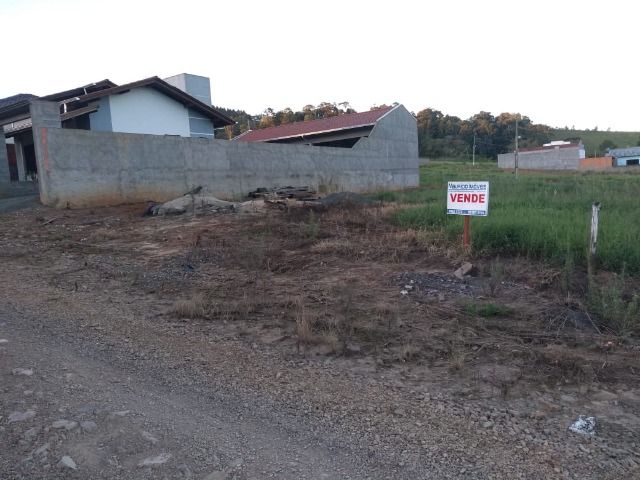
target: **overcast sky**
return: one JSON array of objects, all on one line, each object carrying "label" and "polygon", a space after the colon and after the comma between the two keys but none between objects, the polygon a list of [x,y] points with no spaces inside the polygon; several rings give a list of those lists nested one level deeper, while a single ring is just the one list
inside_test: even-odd
[{"label": "overcast sky", "polygon": [[630,0],[538,0],[534,2],[513,0],[380,1],[372,0],[273,1],[119,0],[0,0],[0,35],[4,49],[0,80],[0,98],[19,93],[48,94],[106,78],[120,84],[155,75],[162,77],[187,72],[211,77],[213,104],[260,114],[266,107],[300,109],[306,104],[349,101],[356,110],[367,110],[374,104],[399,102],[415,113],[428,106],[465,119],[480,111],[517,112],[550,126],[640,131],[640,63],[638,59],[640,3]]}]

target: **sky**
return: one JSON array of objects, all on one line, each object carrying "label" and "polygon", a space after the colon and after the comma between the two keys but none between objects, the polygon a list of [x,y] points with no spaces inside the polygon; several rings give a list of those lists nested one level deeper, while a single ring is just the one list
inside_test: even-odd
[{"label": "sky", "polygon": [[259,114],[267,108],[300,110],[307,104],[348,101],[358,112],[374,105],[401,103],[414,112],[430,107],[465,119],[480,111],[521,113],[535,122],[552,126],[627,131],[640,131],[638,83],[640,69],[637,21],[640,16],[640,2],[629,0],[530,0],[401,0],[243,1],[157,0],[0,0],[0,34],[5,52],[0,77],[0,99],[17,93],[48,94],[108,78],[120,84],[156,75],[162,78],[186,71],[211,78],[213,104]]}]

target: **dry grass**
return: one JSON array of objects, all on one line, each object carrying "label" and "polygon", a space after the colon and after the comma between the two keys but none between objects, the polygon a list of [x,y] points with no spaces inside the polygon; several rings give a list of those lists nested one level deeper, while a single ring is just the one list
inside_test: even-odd
[{"label": "dry grass", "polygon": [[172,308],[172,313],[184,318],[206,318],[208,311],[208,303],[205,297],[202,293],[191,295],[191,298],[176,300]]},{"label": "dry grass", "polygon": [[300,344],[308,345],[313,343],[316,341],[316,337],[313,331],[313,325],[308,315],[302,298],[297,298],[295,305],[295,318],[297,342],[299,348]]},{"label": "dry grass", "polygon": [[398,360],[402,362],[408,362],[413,361],[419,358],[421,351],[420,347],[419,347],[413,343],[408,343],[401,346],[398,355]]}]

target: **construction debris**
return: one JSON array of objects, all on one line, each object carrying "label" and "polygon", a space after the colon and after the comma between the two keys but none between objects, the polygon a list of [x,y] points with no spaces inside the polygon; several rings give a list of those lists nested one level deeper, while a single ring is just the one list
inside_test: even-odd
[{"label": "construction debris", "polygon": [[313,200],[317,200],[316,192],[307,186],[294,187],[292,186],[286,186],[288,187],[274,188],[269,189],[261,187],[247,194],[251,198],[261,198],[271,201],[289,199],[294,199],[304,201]]},{"label": "construction debris", "polygon": [[237,204],[232,202],[228,202],[209,195],[193,194],[188,194],[159,205],[154,205],[148,209],[148,214],[155,215],[177,215],[189,212],[197,212],[222,213],[235,211]]}]

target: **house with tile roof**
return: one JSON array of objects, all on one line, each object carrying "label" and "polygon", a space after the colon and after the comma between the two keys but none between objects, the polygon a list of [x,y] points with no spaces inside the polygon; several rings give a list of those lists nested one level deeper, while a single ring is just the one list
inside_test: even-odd
[{"label": "house with tile roof", "polygon": [[[31,101],[37,99],[58,103],[61,126],[65,128],[103,132],[114,132],[213,138],[214,130],[235,123],[232,119],[211,106],[209,78],[187,74],[182,74],[162,80],[156,76],[118,86],[108,79],[42,97],[29,94],[19,94],[0,100],[0,131],[3,135],[0,144],[0,182],[33,180],[37,179],[37,165],[34,147],[30,108]],[[8,149],[3,148],[6,141]]]}]

